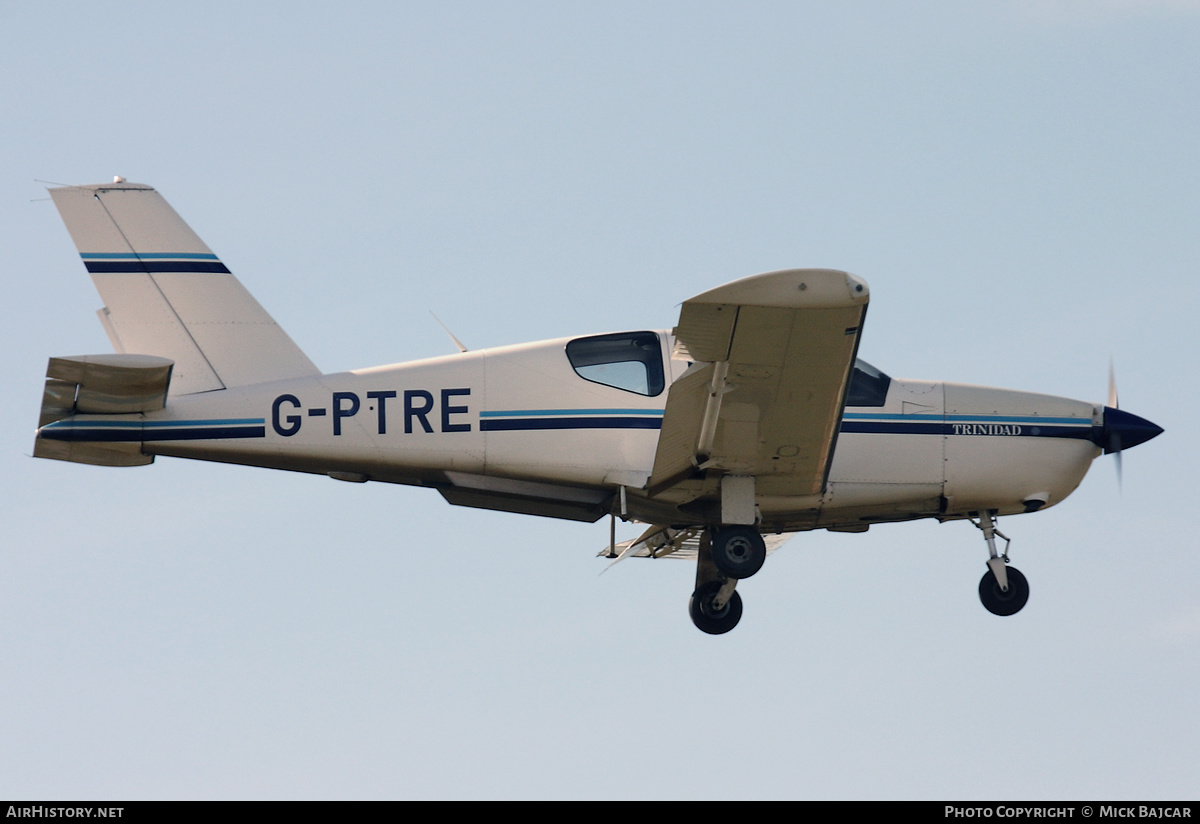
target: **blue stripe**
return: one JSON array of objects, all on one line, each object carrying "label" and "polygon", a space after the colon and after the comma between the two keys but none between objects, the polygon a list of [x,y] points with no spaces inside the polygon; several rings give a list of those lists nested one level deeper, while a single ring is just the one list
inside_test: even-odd
[{"label": "blue stripe", "polygon": [[144,427],[200,427],[208,425],[221,426],[252,425],[252,424],[265,425],[265,418],[242,418],[238,419],[182,420],[152,421],[134,421],[128,420],[116,421],[77,419],[62,420],[48,424],[46,428],[56,429],[62,428],[87,427],[91,428],[118,427],[139,428]]},{"label": "blue stripe", "polygon": [[149,427],[190,426],[197,426],[214,425],[225,426],[248,425],[252,424],[265,425],[265,418],[241,418],[239,419],[220,419],[189,421],[152,421],[144,422],[142,426]]},{"label": "blue stripe", "polygon": [[1092,424],[1091,418],[1083,419],[1076,417],[1007,416],[999,415],[945,415],[943,419],[949,422],[1001,423],[1014,423],[1031,426],[1046,425],[1084,426],[1089,428]]},{"label": "blue stripe", "polygon": [[502,417],[557,416],[575,416],[586,415],[590,416],[613,415],[640,415],[661,417],[664,411],[660,409],[547,409],[545,410],[507,410],[485,411],[480,412],[481,418]]},{"label": "blue stripe", "polygon": [[137,253],[124,252],[120,253],[81,253],[81,258],[85,260],[141,260],[174,259],[203,260],[218,261],[216,254],[207,253]]}]

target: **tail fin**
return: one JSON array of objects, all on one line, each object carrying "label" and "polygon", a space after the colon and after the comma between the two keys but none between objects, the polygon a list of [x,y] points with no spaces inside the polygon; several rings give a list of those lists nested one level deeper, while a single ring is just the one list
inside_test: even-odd
[{"label": "tail fin", "polygon": [[169,205],[152,187],[121,182],[53,189],[49,192],[106,306],[98,313],[117,353],[154,355],[170,359],[175,364],[170,383],[171,394],[191,394],[275,380],[318,375],[318,369]]}]

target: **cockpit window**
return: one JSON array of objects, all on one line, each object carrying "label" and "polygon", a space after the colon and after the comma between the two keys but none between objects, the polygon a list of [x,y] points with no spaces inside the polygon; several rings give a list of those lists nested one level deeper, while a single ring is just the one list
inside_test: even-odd
[{"label": "cockpit window", "polygon": [[651,332],[632,332],[575,339],[566,345],[566,354],[576,373],[590,381],[647,396],[656,396],[663,391],[665,384],[660,341],[658,334]]},{"label": "cockpit window", "polygon": [[847,395],[846,407],[880,407],[885,405],[888,389],[891,381],[890,377],[861,359],[857,359],[852,374]]}]

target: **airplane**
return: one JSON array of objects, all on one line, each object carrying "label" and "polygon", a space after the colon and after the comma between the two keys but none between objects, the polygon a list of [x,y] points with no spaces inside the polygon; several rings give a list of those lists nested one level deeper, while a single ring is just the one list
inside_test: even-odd
[{"label": "airplane", "polygon": [[[321,372],[154,188],[117,178],[113,183],[52,188],[51,196],[106,306],[97,312],[115,353],[50,358],[33,456],[103,466],[146,466],[162,455],[318,474],[350,483],[372,481],[435,488],[449,504],[588,522],[611,519],[607,557],[677,557],[696,561],[696,583],[688,609],[696,628],[715,636],[733,630],[743,614],[737,583],[759,572],[769,554],[795,533],[817,529],[856,533],[878,524],[924,519],[968,521],[982,531],[988,555],[978,594],[987,611],[1008,617],[1028,602],[1029,582],[1010,562],[997,518],[1056,506],[1078,486],[1095,457],[1136,446],[1163,432],[1156,424],[1120,409],[1112,380],[1107,404],[987,387],[891,377],[857,357],[870,291],[862,278],[832,269],[789,269],[734,280],[685,300],[674,329],[621,331],[458,352],[441,357],[327,374]],[[646,525],[634,541],[615,541],[616,519]]]}]

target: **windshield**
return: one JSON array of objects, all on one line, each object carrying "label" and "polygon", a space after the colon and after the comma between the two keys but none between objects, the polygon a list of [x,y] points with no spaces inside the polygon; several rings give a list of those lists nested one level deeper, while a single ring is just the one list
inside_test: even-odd
[{"label": "windshield", "polygon": [[891,378],[863,360],[857,359],[853,370],[847,395],[846,407],[882,407],[885,403]]}]

